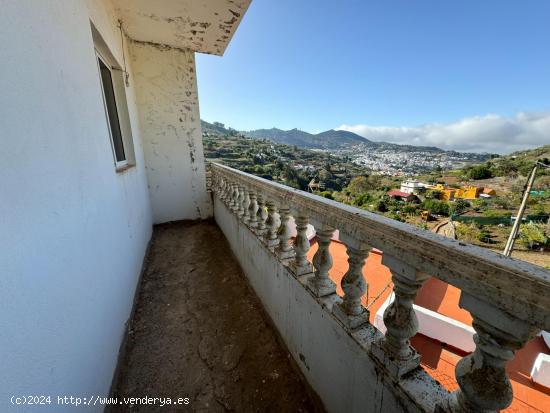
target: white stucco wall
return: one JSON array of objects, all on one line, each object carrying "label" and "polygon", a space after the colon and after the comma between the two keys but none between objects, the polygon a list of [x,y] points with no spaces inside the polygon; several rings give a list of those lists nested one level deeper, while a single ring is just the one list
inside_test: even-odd
[{"label": "white stucco wall", "polygon": [[140,119],[154,223],[160,223],[185,219],[197,219],[206,218],[212,215],[210,201],[206,191],[205,165],[202,141],[194,53],[190,51],[135,42],[130,44],[132,64],[135,68],[133,81],[137,86],[137,98],[140,111]]},{"label": "white stucco wall", "polygon": [[0,26],[0,363],[0,412],[37,411],[43,412],[102,411],[102,407],[42,406],[38,411],[26,407],[16,408],[8,403],[11,395],[106,395],[109,389],[124,329],[130,310],[145,250],[151,234],[151,214],[135,103],[133,82],[127,92],[137,165],[121,174],[115,172],[102,99],[90,27],[90,18],[105,38],[116,58],[121,62],[120,38],[108,0],[1,1]]}]

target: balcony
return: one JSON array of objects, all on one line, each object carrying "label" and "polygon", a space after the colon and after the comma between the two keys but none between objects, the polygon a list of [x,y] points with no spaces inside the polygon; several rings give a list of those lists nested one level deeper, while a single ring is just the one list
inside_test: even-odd
[{"label": "balcony", "polygon": [[[449,239],[391,220],[234,170],[214,163],[210,167],[210,189],[213,196],[215,219],[252,287],[308,382],[330,412],[351,411],[490,412],[504,410],[513,402],[513,391],[505,366],[521,348],[541,331],[550,329],[550,279],[547,270]],[[422,367],[420,355],[410,342],[418,331],[418,321],[413,302],[422,285],[437,279],[460,290],[459,306],[471,316],[474,335],[472,349],[457,363],[455,375],[457,390],[449,392]],[[382,264],[390,270],[394,298],[383,312],[384,334],[376,328],[364,303],[369,290],[364,272],[365,261],[374,248],[382,251]],[[332,264],[330,243],[336,229],[347,251],[349,268],[337,286],[328,274]],[[312,257],[308,235],[312,225],[315,229],[318,247]],[[295,237],[288,224],[293,218],[295,222]],[[337,288],[341,287],[342,297],[337,294]]]},{"label": "balcony", "polygon": [[[548,398],[543,394],[540,402],[515,400],[511,409],[513,391],[505,366],[540,330],[550,328],[550,282],[546,270],[281,185],[217,164],[209,165],[209,187],[213,199],[215,221],[166,224],[156,228],[127,345],[126,355],[120,366],[115,394],[188,394],[196,411],[269,411],[320,411],[341,412],[460,412],[537,411]],[[411,344],[422,320],[430,315],[412,303],[423,285],[432,282],[447,283],[460,289],[460,307],[470,313],[475,334],[472,347],[457,364],[455,377],[435,376]],[[379,297],[372,297],[364,272],[375,271],[371,260],[378,260],[376,265],[390,271],[394,299],[371,306]],[[344,275],[334,278],[332,255],[344,247],[349,265]],[[458,337],[465,331],[453,330],[458,340],[472,343],[471,337]],[[314,227],[317,247],[310,249],[311,232]],[[337,229],[340,241],[336,248],[330,241]],[[425,346],[415,338],[412,342]]]}]

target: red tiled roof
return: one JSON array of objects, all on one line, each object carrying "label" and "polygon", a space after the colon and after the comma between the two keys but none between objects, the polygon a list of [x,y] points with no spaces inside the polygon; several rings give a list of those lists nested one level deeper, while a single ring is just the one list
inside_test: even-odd
[{"label": "red tiled roof", "polygon": [[[514,392],[514,399],[511,406],[503,412],[536,413],[534,412],[550,413],[550,390],[533,382],[530,377],[531,368],[536,357],[540,352],[548,354],[549,350],[541,337],[537,337],[526,344],[524,348],[516,352],[515,358],[506,366]],[[458,387],[455,378],[454,370],[457,363],[466,353],[418,333],[411,341],[414,348],[422,355],[421,364],[429,374],[437,380],[449,391],[455,391]],[[414,303],[471,326],[472,319],[470,314],[458,306],[461,290],[438,279],[431,278],[423,285]],[[362,299],[363,306],[370,306],[370,321],[373,325],[376,313],[392,292],[392,287],[384,290],[391,281],[391,274],[388,268],[381,264],[382,253],[372,251],[369,256],[363,269],[363,274],[368,284],[368,293]],[[348,269],[346,246],[338,241],[333,241],[329,247],[333,260],[333,266],[329,272],[331,279],[337,284],[337,294],[342,296],[343,292],[340,285],[342,277]],[[317,244],[313,243],[307,257],[311,260],[317,249]],[[379,299],[373,299],[380,294]]]},{"label": "red tiled roof", "polygon": [[391,190],[387,192],[388,197],[389,196],[393,196],[407,198],[413,196],[412,194],[398,190]]}]

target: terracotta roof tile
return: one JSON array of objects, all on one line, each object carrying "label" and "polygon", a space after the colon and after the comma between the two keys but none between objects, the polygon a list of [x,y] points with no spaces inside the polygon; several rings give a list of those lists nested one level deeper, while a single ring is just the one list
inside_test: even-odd
[{"label": "terracotta roof tile", "polygon": [[[515,358],[508,364],[507,368],[514,391],[514,400],[512,404],[505,412],[539,412],[550,413],[550,390],[533,382],[530,377],[530,373],[534,360],[539,353],[543,352],[549,354],[549,350],[541,337],[537,337],[531,341],[522,349],[517,352]],[[466,353],[441,343],[436,340],[417,334],[411,341],[413,345],[422,356],[422,364],[428,373],[437,380],[449,391],[455,391],[458,387],[455,379],[454,371],[456,364]],[[472,325],[472,319],[469,313],[458,306],[458,301],[460,297],[460,290],[433,277],[427,281],[419,292],[415,304],[419,305],[447,316],[470,326]],[[382,252],[371,252],[363,270],[364,276],[369,286],[367,295],[363,297],[362,301],[365,306],[370,305],[370,322],[374,323],[375,314],[391,293],[392,288],[384,289],[391,280],[391,274],[388,268],[381,264]],[[333,241],[330,246],[330,251],[333,258],[333,266],[330,271],[331,279],[337,284],[337,293],[342,296],[343,292],[340,286],[341,280],[348,268],[346,246],[338,241]],[[317,244],[314,242],[308,254],[310,261],[317,250]],[[373,303],[373,298],[381,293],[380,297]]]}]

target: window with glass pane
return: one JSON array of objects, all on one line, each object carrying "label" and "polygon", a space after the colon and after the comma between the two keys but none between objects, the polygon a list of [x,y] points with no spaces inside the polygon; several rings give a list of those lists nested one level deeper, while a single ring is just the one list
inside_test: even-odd
[{"label": "window with glass pane", "polygon": [[124,149],[123,139],[118,114],[114,89],[111,69],[103,62],[101,58],[98,59],[104,95],[106,109],[115,156],[117,163],[126,161],[126,157]]}]

